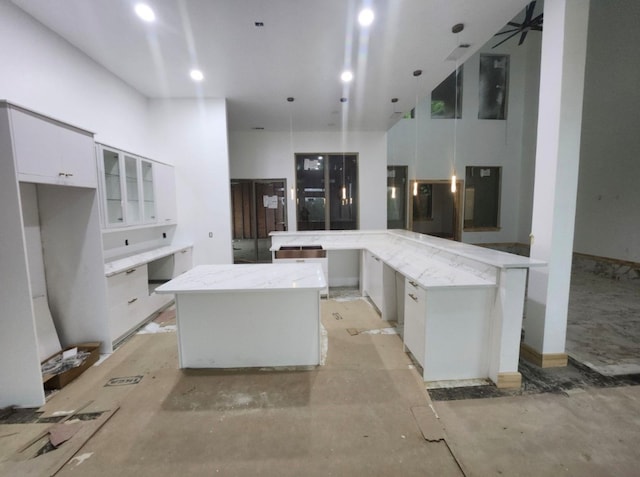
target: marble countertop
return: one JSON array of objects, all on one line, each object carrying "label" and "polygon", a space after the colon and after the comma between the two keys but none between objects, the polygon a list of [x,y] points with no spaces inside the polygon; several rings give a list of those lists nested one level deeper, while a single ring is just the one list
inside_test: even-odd
[{"label": "marble countertop", "polygon": [[499,269],[517,268],[526,268],[546,265],[541,261],[485,248],[403,230],[366,231],[296,232],[272,232],[272,250],[277,250],[280,246],[293,245],[320,245],[327,250],[350,250],[357,249],[366,250],[406,277],[417,282],[424,288],[497,286],[498,280]]},{"label": "marble countertop", "polygon": [[325,249],[329,250],[366,248],[375,253],[373,248],[393,250],[400,247],[408,241],[425,246],[421,249],[432,248],[443,253],[450,253],[498,268],[525,268],[545,266],[547,262],[461,242],[454,241],[404,230],[361,230],[363,231],[291,232],[271,232],[270,235],[278,239],[278,245],[270,249],[275,250],[284,245],[322,245]]},{"label": "marble countertop", "polygon": [[326,287],[326,282],[320,263],[274,263],[272,264],[243,264],[201,265],[196,267],[157,288],[155,293],[209,293],[213,292],[246,291],[303,290],[315,289],[319,290]]},{"label": "marble countertop", "polygon": [[182,244],[180,245],[171,245],[157,248],[147,251],[135,254],[105,263],[105,276],[108,277],[145,264],[157,259],[168,256],[185,249],[191,248],[193,246],[189,244]]}]

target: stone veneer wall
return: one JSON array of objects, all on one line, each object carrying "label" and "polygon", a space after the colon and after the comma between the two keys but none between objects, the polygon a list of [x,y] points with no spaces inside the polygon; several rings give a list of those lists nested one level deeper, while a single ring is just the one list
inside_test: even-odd
[{"label": "stone veneer wall", "polygon": [[[609,278],[616,280],[640,280],[640,263],[624,261],[603,257],[594,256],[578,253],[573,253],[572,270],[579,271],[590,272],[596,275]],[[514,243],[490,243],[477,245],[522,256],[529,256],[530,248],[528,244]]]}]

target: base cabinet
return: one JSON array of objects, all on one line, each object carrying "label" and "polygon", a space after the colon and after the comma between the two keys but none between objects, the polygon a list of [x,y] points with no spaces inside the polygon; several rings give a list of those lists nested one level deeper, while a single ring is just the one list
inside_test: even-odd
[{"label": "base cabinet", "polygon": [[363,284],[362,289],[363,294],[369,297],[380,313],[383,320],[392,321],[397,321],[396,292],[396,271],[387,265],[379,258],[367,251],[363,251],[362,266],[362,280]]},{"label": "base cabinet", "polygon": [[458,289],[454,288],[424,290],[408,278],[405,282],[404,313],[404,344],[423,369],[423,380],[428,381],[477,379],[489,377],[489,364],[490,346],[489,334],[490,301],[495,289],[486,287]]},{"label": "base cabinet", "polygon": [[112,342],[116,343],[131,333],[152,315],[168,305],[174,298],[170,295],[154,293],[156,288],[192,268],[192,247],[188,246],[171,254],[156,258],[144,264],[133,267],[107,277],[109,321]]}]

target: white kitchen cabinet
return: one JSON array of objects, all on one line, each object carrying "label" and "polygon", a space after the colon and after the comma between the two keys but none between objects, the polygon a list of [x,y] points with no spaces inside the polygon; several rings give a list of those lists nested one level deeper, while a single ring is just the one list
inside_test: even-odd
[{"label": "white kitchen cabinet", "polygon": [[155,289],[162,284],[192,268],[192,246],[186,246],[182,248],[167,247],[124,258],[110,263],[106,274],[108,296],[109,324],[112,342],[117,343],[132,332],[153,315],[168,305],[172,300],[171,296],[154,293]]},{"label": "white kitchen cabinet", "polygon": [[18,175],[19,180],[25,182],[42,183],[58,185],[97,188],[97,178],[96,165],[92,158],[94,145],[93,134],[83,130],[51,119],[12,105],[8,110],[9,115]]},{"label": "white kitchen cabinet", "polygon": [[158,225],[169,225],[177,223],[177,214],[176,191],[174,167],[163,163],[154,163],[154,178],[156,194],[155,197],[156,200],[157,220]]},{"label": "white kitchen cabinet", "polygon": [[[175,224],[175,186],[173,182],[173,168],[169,166],[103,145],[97,145],[98,168],[100,177],[100,191],[102,199],[102,216],[104,228]],[[158,217],[158,211],[162,211],[162,217]],[[162,198],[160,204],[157,203],[158,198]],[[157,184],[159,178],[162,185]]]},{"label": "white kitchen cabinet", "polygon": [[426,320],[426,291],[418,286],[416,282],[406,279],[404,289],[404,343],[406,348],[411,352],[418,363],[424,368],[425,364]]},{"label": "white kitchen cabinet", "polygon": [[369,297],[380,313],[382,319],[389,321],[394,321],[397,319],[396,296],[396,285],[395,270],[388,266],[378,257],[366,250],[363,251],[362,268],[363,294]]},{"label": "white kitchen cabinet", "polygon": [[192,248],[190,247],[181,250],[177,252],[173,255],[174,259],[174,266],[172,276],[171,278],[174,278],[184,273],[192,268]]},{"label": "white kitchen cabinet", "polygon": [[[0,267],[4,279],[0,291],[3,331],[0,335],[0,406],[38,407],[45,402],[39,356],[39,341],[33,303],[35,296],[46,294],[47,302],[61,345],[65,347],[85,342],[102,342],[101,353],[112,352],[108,333],[107,302],[102,254],[98,196],[95,184],[95,158],[92,144],[85,152],[82,163],[93,166],[93,181],[75,182],[84,175],[72,169],[64,169],[75,175],[59,179],[53,173],[35,167],[38,155],[43,154],[42,141],[49,141],[47,155],[40,156],[41,166],[48,167],[46,158],[73,157],[81,152],[71,147],[66,151],[58,151],[65,145],[64,134],[56,135],[55,128],[65,129],[81,136],[75,129],[0,100],[0,249]],[[20,118],[16,124],[16,112]]]},{"label": "white kitchen cabinet", "polygon": [[148,283],[147,268],[145,264],[125,271],[107,278],[109,317],[109,323],[112,341],[115,342],[120,338],[126,335],[142,321],[141,316],[144,309],[144,303],[148,296]]},{"label": "white kitchen cabinet", "polygon": [[476,379],[488,376],[490,345],[489,316],[490,302],[493,292],[492,288],[482,287],[461,289],[453,287],[426,290],[410,279],[405,280],[404,313],[404,344],[423,369],[423,380],[428,381]]}]

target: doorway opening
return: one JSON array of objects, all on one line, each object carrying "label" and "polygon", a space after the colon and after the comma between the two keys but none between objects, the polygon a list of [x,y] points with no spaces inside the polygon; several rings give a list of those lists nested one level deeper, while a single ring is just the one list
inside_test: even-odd
[{"label": "doorway opening", "polygon": [[409,205],[409,230],[421,233],[457,241],[461,241],[461,220],[460,205],[462,201],[462,181],[457,181],[456,193],[451,193],[451,182],[447,180],[418,180],[411,182],[411,191],[415,190],[414,185],[417,181],[417,194],[410,196]]},{"label": "doorway opening", "polygon": [[387,229],[405,229],[407,224],[407,196],[408,166],[387,166]]},{"label": "doorway opening", "polygon": [[270,240],[269,233],[273,231],[287,231],[286,184],[286,179],[261,179],[257,180],[239,179],[231,179],[232,218],[233,238],[232,242],[234,263],[271,263]]}]

